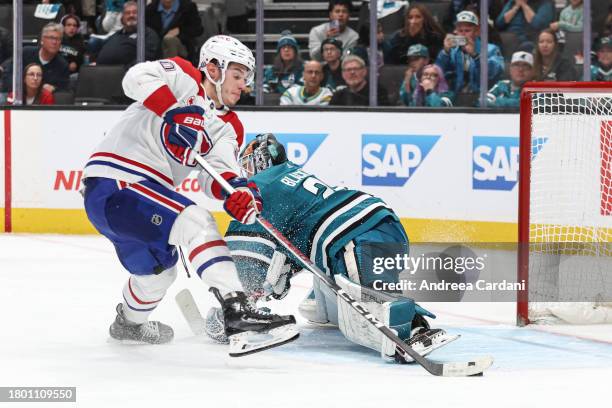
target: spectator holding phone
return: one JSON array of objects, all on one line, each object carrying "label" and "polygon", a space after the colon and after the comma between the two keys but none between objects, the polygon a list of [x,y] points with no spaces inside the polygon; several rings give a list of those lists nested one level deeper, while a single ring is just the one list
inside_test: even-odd
[{"label": "spectator holding phone", "polygon": [[549,29],[545,29],[539,34],[534,57],[534,61],[535,79],[539,81],[573,81],[578,79],[573,63],[562,55],[560,51],[557,37],[553,31]]},{"label": "spectator holding phone", "polygon": [[600,38],[596,53],[597,57],[597,61],[591,65],[591,81],[612,81],[612,35]]},{"label": "spectator holding phone", "polygon": [[345,51],[356,45],[359,39],[358,33],[348,26],[351,8],[352,8],[351,0],[330,0],[328,7],[329,17],[330,21],[314,27],[310,30],[309,37],[309,51],[311,59],[315,59],[321,61],[321,47],[324,40],[328,38],[333,38],[342,42]]},{"label": "spectator holding phone", "polygon": [[[23,77],[23,94],[22,105],[51,105],[55,103],[53,95],[49,90],[43,87],[43,70],[41,65],[37,63],[31,63],[25,67]],[[7,100],[8,104],[14,104],[14,99],[12,93],[9,93]]]},{"label": "spectator holding phone", "polygon": [[555,15],[554,6],[552,0],[509,0],[504,7],[495,21],[497,28],[501,31],[507,31],[514,32],[518,37],[521,42],[532,42],[540,30],[549,27],[553,20]]},{"label": "spectator holding phone", "polygon": [[406,106],[410,106],[412,95],[419,82],[416,74],[421,71],[430,61],[430,56],[427,47],[421,44],[416,44],[409,47],[408,52],[407,51],[408,67],[404,74],[404,79],[400,87],[400,91],[399,93],[401,102]]},{"label": "spectator holding phone", "polygon": [[421,69],[417,74],[418,83],[410,101],[409,106],[433,107],[453,107],[454,94],[450,91],[447,83],[444,77],[443,72],[440,67],[434,64],[430,64]]},{"label": "spectator holding phone", "polygon": [[[454,34],[447,34],[444,40],[444,47],[437,57],[436,62],[443,70],[447,81],[451,89],[455,94],[464,93],[478,93],[480,89],[480,51],[481,45],[479,19],[472,11],[462,11],[457,16]],[[504,61],[499,47],[494,44],[488,44],[487,48],[488,56],[488,79],[491,84],[499,80],[504,70]]]},{"label": "spectator holding phone", "polygon": [[523,85],[534,78],[534,68],[533,70],[534,60],[533,55],[527,52],[519,51],[512,55],[510,70],[510,80],[501,80],[493,87],[489,91],[487,95],[487,106],[494,107],[518,107],[520,102],[520,96]]},{"label": "spectator holding phone", "polygon": [[408,9],[404,21],[404,27],[394,33],[385,43],[383,47],[385,54],[385,63],[392,64],[407,64],[407,52],[410,47],[415,44],[421,44],[428,48],[432,55],[436,56],[442,48],[444,36],[444,31],[425,6],[414,2]]}]

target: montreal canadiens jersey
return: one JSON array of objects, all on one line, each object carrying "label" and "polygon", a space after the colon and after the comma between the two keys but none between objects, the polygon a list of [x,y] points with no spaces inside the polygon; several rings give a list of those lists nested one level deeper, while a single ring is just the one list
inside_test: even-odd
[{"label": "montreal canadiens jersey", "polygon": [[[204,145],[209,144],[212,148],[203,156],[217,171],[227,179],[240,174],[237,158],[238,152],[243,140],[244,131],[242,125],[235,112],[228,109],[216,109],[213,101],[205,93],[201,83],[201,72],[181,57],[141,63],[134,66],[126,73],[122,84],[126,95],[136,101],[123,112],[120,119],[108,132],[89,159],[84,170],[84,177],[102,177],[120,180],[130,183],[146,180],[153,181],[172,189],[177,186],[196,168],[181,165],[175,158],[168,153],[162,140],[164,132],[169,130],[161,117],[168,109],[190,105],[198,105],[204,109]],[[206,172],[202,171],[197,175],[203,191],[211,198],[221,199],[221,188]]]},{"label": "montreal canadiens jersey", "polygon": [[[304,171],[301,167],[290,162],[286,162],[267,169],[251,178],[258,186],[264,202],[262,215],[280,231],[321,269],[329,273],[330,260],[346,245],[357,236],[371,229],[386,217],[392,217],[399,222],[393,211],[380,199],[360,191],[347,189],[336,189],[327,185],[315,176]],[[252,261],[255,259],[264,264],[266,270],[274,251],[285,252],[265,230],[257,224],[245,225],[232,221],[225,237],[241,276],[241,281],[256,280],[258,272]]]}]

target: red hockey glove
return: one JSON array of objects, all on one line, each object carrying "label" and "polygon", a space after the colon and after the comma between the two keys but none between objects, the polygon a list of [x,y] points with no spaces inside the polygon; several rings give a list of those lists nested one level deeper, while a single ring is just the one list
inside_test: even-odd
[{"label": "red hockey glove", "polygon": [[249,182],[246,178],[237,177],[227,181],[237,191],[226,197],[224,207],[226,212],[235,219],[243,224],[253,224],[257,215],[263,210],[263,201],[255,182]]}]

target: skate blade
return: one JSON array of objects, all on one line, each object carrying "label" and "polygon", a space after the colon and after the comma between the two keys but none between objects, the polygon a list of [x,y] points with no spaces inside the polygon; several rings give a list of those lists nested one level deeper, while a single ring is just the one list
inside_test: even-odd
[{"label": "skate blade", "polygon": [[[461,335],[450,335],[446,333],[441,338],[437,339],[437,342],[433,344],[429,347],[421,349],[414,349],[422,356],[426,356],[434,351],[451,343],[461,337]],[[409,363],[415,362],[411,357],[406,356],[405,361]]]},{"label": "skate blade", "polygon": [[129,339],[117,339],[109,336],[107,340],[107,343],[112,344],[118,344],[128,346],[134,346],[153,345],[157,345],[159,344],[155,344],[137,340]]},{"label": "skate blade", "polygon": [[229,337],[229,355],[232,357],[239,357],[270,349],[293,341],[299,337],[299,332],[292,324],[289,328],[285,326],[273,329],[266,333],[246,332],[235,335]]}]

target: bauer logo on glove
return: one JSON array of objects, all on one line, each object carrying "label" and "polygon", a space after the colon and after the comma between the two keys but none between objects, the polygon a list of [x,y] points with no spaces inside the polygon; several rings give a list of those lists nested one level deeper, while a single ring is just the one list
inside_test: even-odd
[{"label": "bauer logo on glove", "polygon": [[164,124],[161,130],[161,134],[163,145],[169,156],[179,163],[186,166],[194,167],[196,163],[193,155],[201,154],[202,155],[206,154],[210,151],[212,144],[204,129],[204,109],[199,106],[191,105],[190,106],[182,107],[169,110],[164,116]]}]

